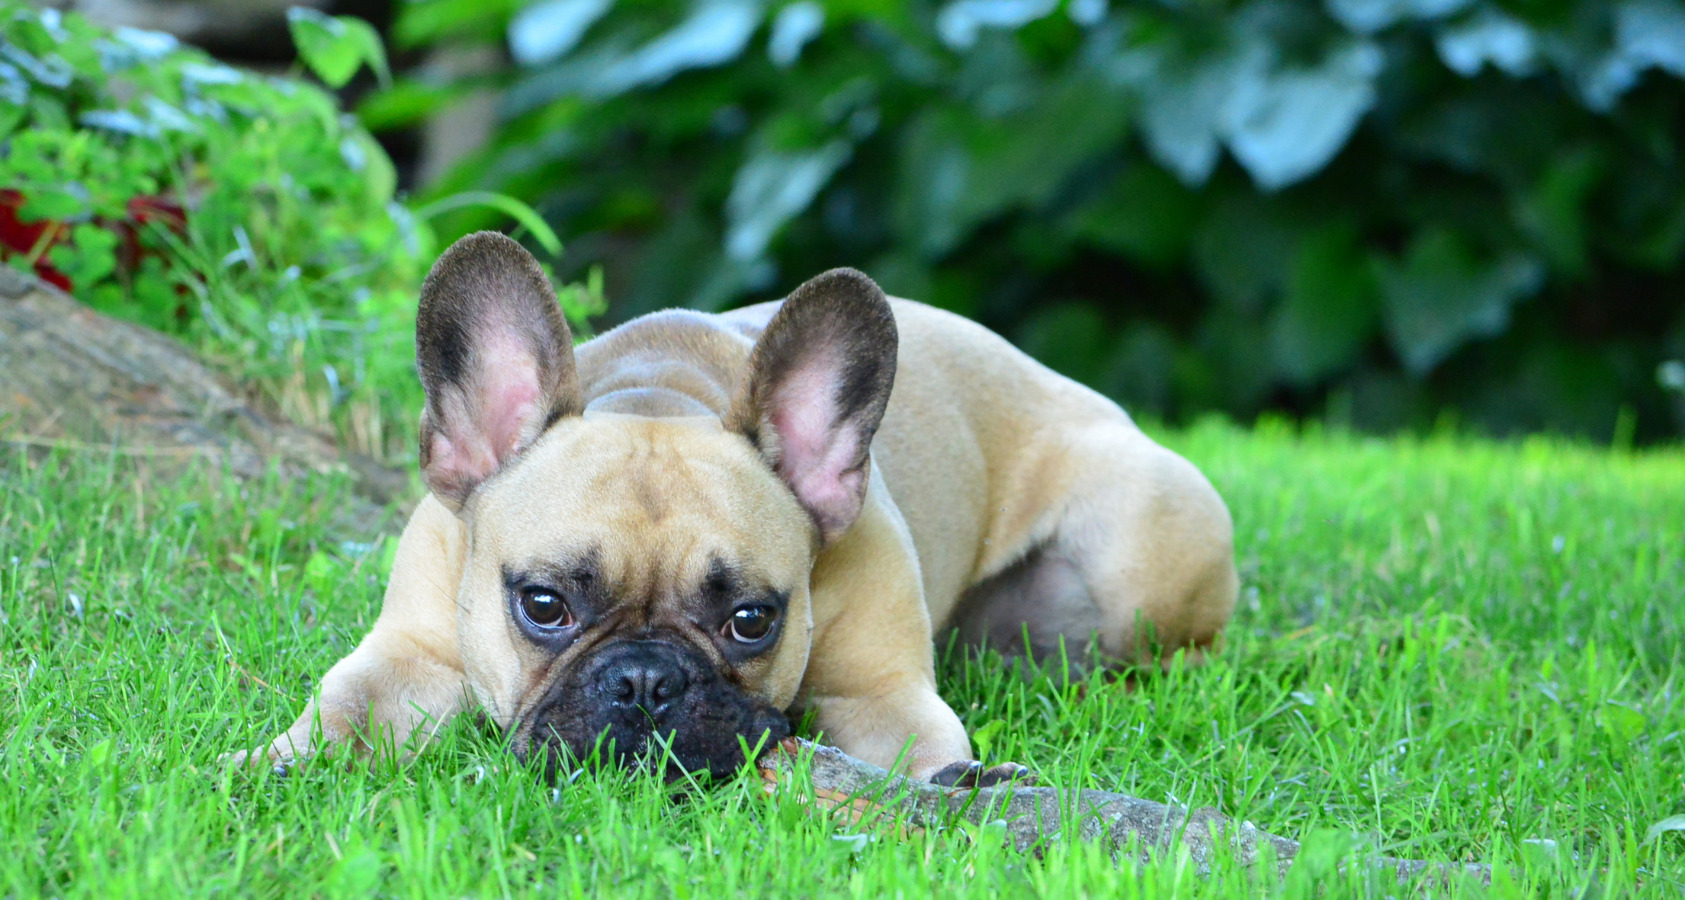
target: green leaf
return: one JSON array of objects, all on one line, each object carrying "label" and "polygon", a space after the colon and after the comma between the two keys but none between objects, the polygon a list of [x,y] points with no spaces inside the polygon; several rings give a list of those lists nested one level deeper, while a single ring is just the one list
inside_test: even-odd
[{"label": "green leaf", "polygon": [[1489,5],[1438,30],[1435,42],[1439,57],[1452,70],[1465,77],[1472,78],[1488,63],[1509,74],[1523,77],[1532,74],[1537,68],[1538,40],[1533,31],[1524,23]]},{"label": "green leaf", "polygon": [[807,209],[832,176],[852,155],[852,146],[839,138],[816,148],[792,153],[762,148],[753,153],[736,174],[726,208],[728,225],[725,237],[725,251],[730,258],[745,263],[758,260],[784,224]]},{"label": "green leaf", "polygon": [[1646,835],[1646,842],[1655,841],[1665,833],[1672,832],[1685,832],[1685,814],[1676,814],[1658,821],[1649,828]]},{"label": "green leaf", "polygon": [[1372,34],[1401,21],[1442,18],[1459,11],[1470,4],[1470,0],[1326,0],[1329,14],[1350,30],[1362,34]]},{"label": "green leaf", "polygon": [[1110,349],[1111,334],[1101,313],[1090,303],[1068,302],[1049,306],[1031,315],[1019,331],[1014,342],[1023,350],[1056,372],[1086,384],[1094,384],[1100,376]]},{"label": "green leaf", "polygon": [[93,224],[78,224],[72,228],[69,242],[52,247],[47,256],[52,265],[70,279],[74,289],[79,293],[111,275],[116,269],[117,235],[109,230]]},{"label": "green leaf", "polygon": [[[1033,208],[1049,202],[1085,164],[1112,154],[1126,133],[1130,118],[1129,99],[1080,71],[1049,86],[1019,113],[997,120],[975,118],[980,127],[970,134],[970,144],[976,160],[975,207],[981,215],[989,215],[1017,203]],[[1053,133],[1060,137],[1055,141],[1046,140]]]},{"label": "green leaf", "polygon": [[340,150],[341,157],[351,170],[362,174],[368,191],[368,196],[373,202],[383,204],[393,198],[397,184],[396,169],[382,146],[367,132],[360,129],[352,129],[341,139]]},{"label": "green leaf", "polygon": [[604,292],[603,272],[601,266],[593,266],[587,273],[585,284],[573,283],[558,288],[558,302],[575,335],[576,340],[584,340],[591,336],[590,319],[603,315],[608,311],[608,302]]},{"label": "green leaf", "polygon": [[825,20],[825,11],[823,6],[813,0],[798,0],[782,8],[774,19],[768,42],[768,54],[773,63],[781,68],[788,68],[797,61],[804,46],[819,36],[823,29]]},{"label": "green leaf", "polygon": [[981,29],[1018,29],[1036,20],[1050,15],[1059,5],[1057,0],[951,0],[939,10],[935,21],[937,33],[943,42],[953,49],[966,50],[976,45]]},{"label": "green leaf", "polygon": [[[1037,208],[1052,202],[1085,165],[1114,151],[1129,122],[1127,102],[1115,93],[1080,73],[1035,93],[1026,108],[999,118],[984,118],[961,106],[932,106],[903,128],[900,186],[895,201],[896,225],[904,238],[931,256],[943,256],[986,220],[1017,207]],[[1056,142],[1045,139],[1049,133],[1061,136]]]},{"label": "green leaf", "polygon": [[1469,340],[1501,334],[1508,326],[1511,306],[1537,292],[1544,280],[1544,268],[1530,257],[1515,252],[1496,259],[1480,257],[1458,233],[1434,227],[1417,235],[1401,263],[1383,259],[1376,265],[1384,305],[1386,330],[1393,346],[1412,375],[1423,376]]},{"label": "green leaf", "polygon": [[1175,398],[1179,362],[1177,338],[1169,329],[1154,321],[1137,321],[1125,327],[1113,345],[1104,372],[1096,386],[1135,415],[1144,411],[1160,417],[1169,414]]},{"label": "green leaf", "polygon": [[981,726],[971,731],[971,740],[977,751],[978,758],[986,761],[991,760],[991,751],[995,742],[995,736],[1001,733],[1006,727],[1006,721],[999,719],[993,719]]},{"label": "green leaf", "polygon": [[1118,76],[1131,86],[1142,102],[1142,134],[1151,156],[1191,187],[1203,184],[1211,177],[1219,158],[1219,138],[1262,189],[1273,191],[1315,175],[1341,151],[1377,98],[1376,81],[1385,61],[1381,48],[1371,41],[1351,37],[1330,45],[1312,61],[1274,46],[1265,6],[1252,4],[1248,13],[1237,14],[1224,28],[1212,30],[1186,21],[1162,30],[1143,28],[1119,55]]},{"label": "green leaf", "polygon": [[87,748],[84,755],[84,759],[89,769],[94,770],[103,769],[112,756],[113,744],[111,739],[107,738],[98,742]]},{"label": "green leaf", "polygon": [[898,230],[904,241],[931,257],[942,255],[959,242],[975,218],[968,186],[972,178],[972,160],[962,135],[963,118],[956,110],[938,107],[926,110],[902,129],[903,158],[899,167],[903,184],[895,191],[894,200]]},{"label": "green leaf", "polygon": [[438,85],[411,79],[400,79],[389,88],[371,93],[359,102],[355,111],[358,120],[364,127],[376,132],[399,129],[420,123],[469,93],[467,86]]},{"label": "green leaf", "polygon": [[401,4],[391,32],[395,46],[408,49],[449,40],[495,42],[501,39],[511,15],[523,5],[522,0],[414,0]]},{"label": "green leaf", "polygon": [[391,76],[384,49],[378,34],[369,23],[352,16],[330,16],[310,7],[292,7],[287,14],[289,29],[300,57],[309,69],[328,86],[337,89],[346,85],[365,63],[374,70],[382,86],[390,86]]},{"label": "green leaf", "polygon": [[1678,78],[1685,78],[1685,10],[1676,2],[1665,0],[1629,0],[1616,6],[1616,43],[1621,53],[1631,64],[1641,69],[1652,66],[1660,68]]},{"label": "green leaf", "polygon": [[1645,733],[1649,724],[1643,713],[1624,705],[1611,701],[1605,705],[1601,711],[1602,725],[1615,744],[1623,747],[1630,744]]},{"label": "green leaf", "polygon": [[20,219],[27,222],[52,221],[61,221],[81,215],[89,211],[89,204],[85,198],[61,188],[39,190],[28,194],[19,211]]},{"label": "green leaf", "polygon": [[1300,854],[1295,858],[1286,880],[1286,896],[1297,897],[1316,896],[1322,883],[1330,880],[1362,847],[1361,839],[1350,833],[1335,829],[1319,828],[1301,836]]},{"label": "green leaf", "polygon": [[21,106],[0,105],[0,140],[4,140],[23,123],[27,115],[27,109]]},{"label": "green leaf", "polygon": [[1194,237],[1193,260],[1196,273],[1205,287],[1221,301],[1239,310],[1254,312],[1261,309],[1274,292],[1284,287],[1288,273],[1288,265],[1310,218],[1285,202],[1270,200],[1252,191],[1234,190],[1214,203]]},{"label": "green leaf", "polygon": [[1379,47],[1367,41],[1349,41],[1325,57],[1317,66],[1253,73],[1239,77],[1224,105],[1221,130],[1229,149],[1262,189],[1272,191],[1308,178],[1326,166],[1345,145],[1376,99],[1375,79],[1385,60]]},{"label": "green leaf", "polygon": [[1134,42],[1120,57],[1134,63],[1123,75],[1141,98],[1141,135],[1152,158],[1190,187],[1206,183],[1219,160],[1218,123],[1236,77],[1236,59],[1227,37],[1216,28],[1158,28],[1140,26]]},{"label": "green leaf", "polygon": [[1154,267],[1167,268],[1185,260],[1203,204],[1202,199],[1161,168],[1141,161],[1127,166],[1107,189],[1070,216],[1069,226],[1072,236]]},{"label": "green leaf", "polygon": [[442,198],[415,211],[416,218],[426,221],[446,212],[464,208],[482,207],[496,210],[510,217],[527,230],[546,252],[553,257],[562,254],[562,243],[554,231],[534,209],[521,201],[507,195],[486,191],[466,191]]},{"label": "green leaf", "polygon": [[579,41],[585,33],[612,5],[611,0],[540,0],[520,10],[510,21],[506,32],[510,53],[518,65],[529,67],[545,64],[564,57]]},{"label": "green leaf", "polygon": [[1357,232],[1352,226],[1336,224],[1322,228],[1303,239],[1290,260],[1282,301],[1271,319],[1269,339],[1277,369],[1299,386],[1310,385],[1336,371],[1351,365],[1376,331],[1379,314],[1378,292],[1370,262],[1359,243]]},{"label": "green leaf", "polygon": [[754,0],[705,0],[691,7],[688,17],[665,32],[629,51],[625,49],[624,41],[606,41],[570,54],[568,58],[518,83],[508,92],[507,109],[516,116],[568,95],[576,94],[599,100],[658,85],[686,70],[724,66],[740,57],[764,17],[764,9]]},{"label": "green leaf", "polygon": [[319,591],[330,590],[335,582],[343,577],[343,566],[330,555],[319,550],[312,553],[306,562],[303,573],[304,583],[307,588]]},{"label": "green leaf", "polygon": [[1541,248],[1555,266],[1568,275],[1577,277],[1585,274],[1589,266],[1586,228],[1588,221],[1586,205],[1605,176],[1606,166],[1602,154],[1582,149],[1578,149],[1558,155],[1535,186],[1520,195],[1515,204],[1515,218]]}]

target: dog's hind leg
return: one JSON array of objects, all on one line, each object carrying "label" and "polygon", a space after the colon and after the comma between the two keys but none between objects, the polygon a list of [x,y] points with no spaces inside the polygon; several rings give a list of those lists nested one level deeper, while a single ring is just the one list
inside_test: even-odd
[{"label": "dog's hind leg", "polygon": [[1238,587],[1233,551],[1233,525],[1226,506],[1208,480],[1189,461],[1151,441],[1131,425],[1109,424],[1082,429],[1069,444],[1069,465],[1086,476],[1074,486],[1054,537],[1055,544],[1080,570],[1099,614],[1100,652],[1123,665],[1169,668],[1180,653],[1185,665],[1197,665],[1215,645],[1233,610]]},{"label": "dog's hind leg", "polygon": [[971,587],[963,594],[951,617],[953,636],[964,646],[975,650],[992,649],[1018,664],[1031,663],[1037,668],[1052,671],[1064,668],[1073,678],[1080,677],[1098,658],[1103,620],[1079,566],[1054,545],[1043,544],[998,573]]},{"label": "dog's hind leg", "polygon": [[961,641],[983,645],[1048,666],[1067,658],[1077,675],[1096,660],[1110,666],[1170,666],[1179,652],[1189,666],[1201,662],[1232,613],[1238,585],[1233,557],[1232,525],[1227,509],[1208,481],[1186,460],[1151,441],[1128,423],[1101,423],[1075,431],[1062,453],[1058,466],[1079,475],[1057,502],[1058,517],[1045,539],[1022,558],[967,589],[950,620]]}]

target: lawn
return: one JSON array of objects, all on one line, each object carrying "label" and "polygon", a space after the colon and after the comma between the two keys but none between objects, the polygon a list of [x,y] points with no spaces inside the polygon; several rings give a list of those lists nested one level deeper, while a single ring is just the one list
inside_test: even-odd
[{"label": "lawn", "polygon": [[1225,650],[1210,666],[1141,683],[1017,681],[986,660],[946,659],[942,685],[989,758],[1024,761],[1050,782],[1210,806],[1279,834],[1311,838],[1310,859],[1284,886],[1231,870],[1198,882],[1173,860],[1119,869],[1091,846],[1052,844],[1038,860],[1013,855],[991,830],[963,827],[902,838],[886,827],[856,834],[789,797],[768,800],[748,775],[677,795],[650,777],[585,773],[553,789],[507,759],[495,734],[462,720],[423,756],[403,763],[323,760],[282,777],[219,767],[218,754],[264,740],[292,719],[319,675],[354,644],[375,616],[398,518],[373,533],[350,514],[346,486],[329,481],[236,483],[202,467],[179,477],[146,476],[125,456],[0,448],[0,832],[0,895],[467,896],[518,894],[681,897],[772,896],[1379,896],[1358,878],[1328,874],[1343,852],[1516,863],[1520,882],[1500,876],[1494,896],[1679,896],[1685,885],[1685,833],[1646,831],[1685,809],[1685,451],[1618,452],[1541,439],[1509,444],[1455,437],[1379,440],[1267,424],[1251,432],[1211,423],[1163,438],[1206,470],[1234,511],[1244,592]]}]

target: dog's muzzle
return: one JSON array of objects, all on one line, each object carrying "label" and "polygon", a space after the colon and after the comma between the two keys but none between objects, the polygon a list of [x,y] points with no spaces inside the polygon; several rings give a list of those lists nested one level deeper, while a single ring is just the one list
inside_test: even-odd
[{"label": "dog's muzzle", "polygon": [[715,672],[706,658],[696,651],[676,642],[642,639],[611,642],[557,680],[535,711],[525,754],[545,753],[553,775],[563,758],[661,770],[671,778],[683,771],[730,775],[744,764],[743,744],[752,750],[792,734],[786,714]]}]

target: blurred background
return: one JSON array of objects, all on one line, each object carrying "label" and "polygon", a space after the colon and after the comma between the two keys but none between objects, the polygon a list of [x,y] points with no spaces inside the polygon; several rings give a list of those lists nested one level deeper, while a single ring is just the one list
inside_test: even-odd
[{"label": "blurred background", "polygon": [[[1679,439],[1685,423],[1685,6],[1674,0],[947,0],[940,2],[729,0],[347,0],[310,5],[252,0],[92,0],[50,4],[109,28],[163,30],[231,65],[322,81],[391,159],[391,191],[426,219],[434,247],[477,227],[555,232],[566,249],[545,256],[558,279],[605,298],[597,328],[668,305],[714,310],[775,297],[830,266],[860,267],[892,293],[958,311],[995,329],[1050,366],[1111,396],[1139,415],[1176,425],[1215,412],[1244,423],[1274,413],[1377,431],[1450,427],[1498,436],[1544,429],[1622,445]],[[326,36],[307,67],[295,58],[311,28]],[[380,43],[336,63],[331,54],[369,33]],[[537,211],[538,229],[510,211]]]}]

